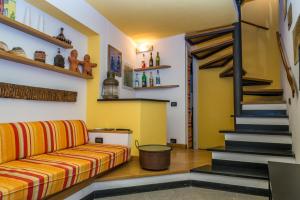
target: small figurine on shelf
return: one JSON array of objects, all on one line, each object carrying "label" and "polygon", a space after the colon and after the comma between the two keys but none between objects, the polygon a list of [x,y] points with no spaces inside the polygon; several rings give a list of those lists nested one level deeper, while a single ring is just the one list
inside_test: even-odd
[{"label": "small figurine on shelf", "polygon": [[46,53],[43,51],[35,51],[34,56],[34,60],[37,61],[45,63],[46,61]]},{"label": "small figurine on shelf", "polygon": [[64,32],[64,28],[61,28],[60,30],[60,34],[58,36],[54,37],[59,40],[68,43],[66,44],[70,44],[73,42],[71,40],[67,39],[66,38],[64,35],[63,30]]},{"label": "small figurine on shelf", "polygon": [[95,63],[91,63],[90,60],[90,55],[86,54],[84,57],[84,61],[80,63],[83,67],[83,74],[86,75],[92,76],[92,68],[98,67],[97,66],[97,64]]},{"label": "small figurine on shelf", "polygon": [[79,61],[78,58],[78,51],[74,49],[75,50],[72,50],[69,57],[68,58],[69,64],[70,62],[70,66],[69,70],[75,72],[79,72],[80,74],[80,71],[78,67],[79,64],[82,64],[82,61]]},{"label": "small figurine on shelf", "polygon": [[65,66],[65,60],[63,56],[61,55],[60,48],[58,48],[58,52],[54,59],[54,65],[60,67],[64,68]]}]

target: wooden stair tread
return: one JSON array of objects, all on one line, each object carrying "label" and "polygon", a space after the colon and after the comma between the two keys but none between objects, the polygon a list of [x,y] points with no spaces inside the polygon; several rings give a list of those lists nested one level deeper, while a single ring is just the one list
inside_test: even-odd
[{"label": "wooden stair tread", "polygon": [[230,40],[226,40],[215,44],[208,45],[210,46],[200,48],[191,52],[192,55],[194,55],[202,52],[211,50],[213,49],[217,49],[221,47],[226,46],[231,44],[232,45],[234,41],[233,39],[228,39]]},{"label": "wooden stair tread", "polygon": [[265,96],[282,96],[283,94],[283,90],[281,89],[262,89],[258,90],[244,90],[243,93],[245,95],[250,95]]},{"label": "wooden stair tread", "polygon": [[210,29],[189,33],[186,34],[185,38],[188,43],[192,45],[200,44],[201,43],[206,42],[213,39],[227,35],[233,34],[232,33],[235,27],[232,25],[228,25],[230,26],[226,26]]},{"label": "wooden stair tread", "polygon": [[251,86],[266,85],[270,85],[273,81],[271,80],[258,78],[248,77],[242,77],[243,85],[244,86]]},{"label": "wooden stair tread", "polygon": [[224,134],[224,133],[241,134],[248,134],[253,135],[251,134],[258,135],[277,135],[286,136],[290,136],[292,135],[291,132],[287,131],[283,131],[269,130],[251,130],[253,131],[249,130],[221,130],[218,132]]},{"label": "wooden stair tread", "polygon": [[[233,66],[232,66],[228,68],[224,70],[224,71],[219,74],[219,77],[222,78],[233,77]],[[247,74],[246,70],[242,69],[243,71],[243,76]]]},{"label": "wooden stair tread", "polygon": [[186,34],[186,39],[190,39],[208,35],[215,34],[222,32],[222,33],[225,32],[230,32],[234,30],[236,28],[232,25],[228,25],[230,26],[226,26],[215,28],[209,29],[201,31],[200,31],[189,33]]},{"label": "wooden stair tread", "polygon": [[[214,59],[213,60],[208,62],[204,64],[199,66],[199,69],[206,69],[211,68],[222,67],[224,66],[233,59],[233,54],[231,53],[224,55],[218,58]],[[222,62],[220,61],[224,61],[218,65],[217,63]],[[216,65],[213,65],[214,64]]]}]

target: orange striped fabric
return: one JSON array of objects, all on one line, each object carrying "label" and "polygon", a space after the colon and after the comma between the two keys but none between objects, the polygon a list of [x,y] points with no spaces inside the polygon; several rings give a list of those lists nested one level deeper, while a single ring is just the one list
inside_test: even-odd
[{"label": "orange striped fabric", "polygon": [[88,143],[88,134],[86,126],[84,122],[79,120],[62,120],[60,121],[29,122],[10,123],[0,124],[0,164],[6,162],[25,158],[36,155],[52,152],[63,149],[68,148],[74,147]]},{"label": "orange striped fabric", "polygon": [[75,184],[102,173],[127,161],[130,156],[130,150],[126,147],[114,145],[98,144],[86,144],[77,147],[61,150],[55,152],[33,156],[25,159],[8,162],[0,165],[0,200],[32,200],[41,199],[67,188],[68,188]]}]

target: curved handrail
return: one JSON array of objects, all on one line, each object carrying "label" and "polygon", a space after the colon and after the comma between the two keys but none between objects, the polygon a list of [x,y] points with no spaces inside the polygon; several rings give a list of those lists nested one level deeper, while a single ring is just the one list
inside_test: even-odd
[{"label": "curved handrail", "polygon": [[296,82],[291,71],[291,68],[288,61],[286,52],[284,48],[284,44],[283,44],[281,35],[278,31],[277,33],[277,37],[278,45],[280,50],[281,56],[286,73],[287,78],[292,91],[293,98],[295,95],[296,94],[298,98],[298,91]]}]

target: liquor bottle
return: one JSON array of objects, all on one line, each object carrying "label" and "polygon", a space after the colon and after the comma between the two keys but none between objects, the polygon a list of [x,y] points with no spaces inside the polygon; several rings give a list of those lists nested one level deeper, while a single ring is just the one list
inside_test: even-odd
[{"label": "liquor bottle", "polygon": [[151,71],[150,74],[149,83],[150,87],[153,87],[154,85],[154,81],[153,76]]},{"label": "liquor bottle", "polygon": [[141,64],[141,68],[145,69],[146,68],[145,55],[144,53],[143,56]]},{"label": "liquor bottle", "polygon": [[156,66],[160,66],[160,59],[159,52],[157,52],[156,59]]},{"label": "liquor bottle", "polygon": [[153,67],[154,62],[153,64],[153,62],[152,51],[150,54],[149,67]]},{"label": "liquor bottle", "polygon": [[146,72],[143,72],[142,79],[142,87],[147,87],[147,77],[145,73]]},{"label": "liquor bottle", "polygon": [[139,86],[139,84],[138,73],[136,73],[135,83],[135,87],[138,88]]},{"label": "liquor bottle", "polygon": [[155,83],[158,87],[161,83],[160,78],[159,70],[157,70],[156,79],[156,83]]}]

